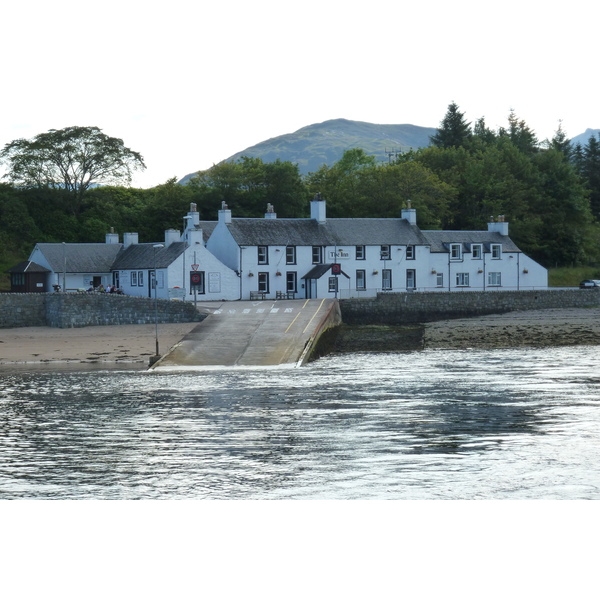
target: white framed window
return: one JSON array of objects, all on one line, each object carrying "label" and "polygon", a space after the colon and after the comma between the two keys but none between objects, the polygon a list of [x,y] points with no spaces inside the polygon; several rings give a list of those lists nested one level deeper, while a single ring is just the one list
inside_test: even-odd
[{"label": "white framed window", "polygon": [[382,269],[382,289],[385,290],[391,290],[392,288],[392,270],[390,269]]},{"label": "white framed window", "polygon": [[137,286],[137,272],[132,270],[130,280],[130,285],[133,286]]},{"label": "white framed window", "polygon": [[138,286],[141,287],[144,285],[144,272],[142,271],[138,271]]},{"label": "white framed window", "polygon": [[291,264],[296,264],[296,247],[294,246],[287,246],[286,249],[286,264],[290,265]]},{"label": "white framed window", "polygon": [[443,287],[444,283],[444,278],[443,273],[437,273],[436,278],[436,286],[439,287]]},{"label": "white framed window", "polygon": [[482,245],[480,244],[474,244],[471,246],[472,254],[472,259],[479,260],[481,260],[482,256]]},{"label": "white framed window", "polygon": [[313,246],[312,249],[312,264],[321,264],[322,262],[322,258],[323,254],[322,251],[322,247],[318,246]]},{"label": "white framed window", "polygon": [[409,260],[414,260],[415,258],[415,247],[412,245],[406,247],[406,259]]},{"label": "white framed window", "polygon": [[297,272],[288,271],[286,274],[286,292],[297,292]]},{"label": "white framed window", "polygon": [[414,269],[407,269],[406,272],[406,286],[407,290],[414,290],[416,287],[416,270]]},{"label": "white framed window", "polygon": [[356,246],[356,254],[355,256],[356,260],[364,260],[366,259],[365,250],[365,246],[363,245],[358,245],[360,246]]},{"label": "white framed window", "polygon": [[333,277],[329,277],[329,292],[337,292],[338,288],[338,278],[334,276]]},{"label": "white framed window", "polygon": [[390,260],[391,257],[390,252],[390,246],[388,245],[381,245],[380,254],[381,261],[382,260]]},{"label": "white framed window", "polygon": [[468,287],[469,285],[469,273],[457,273],[456,276],[456,286],[459,287]]},{"label": "white framed window", "polygon": [[501,286],[501,272],[489,272],[488,275],[488,285],[491,286]]},{"label": "white framed window", "polygon": [[258,264],[265,265],[263,264],[268,264],[268,246],[258,246]]},{"label": "white framed window", "polygon": [[450,244],[450,259],[453,260],[457,261],[462,259],[462,245],[460,244]]},{"label": "white framed window", "polygon": [[269,293],[269,274],[266,272],[258,272],[258,292]]},{"label": "white framed window", "polygon": [[502,249],[502,248],[501,244],[493,244],[491,245],[491,249],[492,259],[496,260],[501,259]]},{"label": "white framed window", "polygon": [[356,289],[359,290],[365,290],[366,288],[366,271],[364,270],[357,270],[356,273]]}]

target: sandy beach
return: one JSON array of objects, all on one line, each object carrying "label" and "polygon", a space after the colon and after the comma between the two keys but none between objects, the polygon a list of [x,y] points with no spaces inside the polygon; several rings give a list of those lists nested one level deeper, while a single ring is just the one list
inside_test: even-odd
[{"label": "sandy beach", "polygon": [[[0,329],[0,372],[29,368],[37,370],[96,369],[146,370],[150,357],[155,354],[155,325],[120,325],[64,329],[40,327]],[[582,345],[600,345],[600,308],[584,309],[550,309],[538,311],[526,311],[435,322],[424,325],[423,348],[436,349],[494,348]],[[163,355],[199,323],[159,324],[159,349]]]},{"label": "sandy beach", "polygon": [[[51,370],[72,369],[102,369],[143,370],[147,368],[151,356],[155,355],[156,339],[155,325],[138,325],[100,326],[66,329],[43,327],[31,327],[0,329],[0,372],[26,367]],[[164,354],[198,324],[197,322],[159,325],[159,353]]]}]

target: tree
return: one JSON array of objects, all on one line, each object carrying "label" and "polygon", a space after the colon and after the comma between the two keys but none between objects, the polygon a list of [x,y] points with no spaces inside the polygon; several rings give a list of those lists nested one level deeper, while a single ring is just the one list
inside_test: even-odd
[{"label": "tree", "polygon": [[107,136],[98,127],[82,127],[74,126],[59,130],[52,129],[48,132],[39,134],[31,140],[18,139],[8,143],[0,153],[0,161],[8,163],[9,171],[6,177],[20,187],[39,187],[59,188],[67,191],[73,200],[71,210],[78,215],[84,193],[95,184],[105,184],[130,183],[133,170],[146,168],[142,156],[126,147],[121,139]]},{"label": "tree", "polygon": [[464,113],[460,112],[458,105],[453,102],[448,106],[447,112],[438,129],[436,134],[431,137],[431,142],[435,147],[446,148],[466,146],[470,140],[471,136],[470,125],[464,118]]},{"label": "tree", "polygon": [[215,215],[224,201],[237,217],[260,217],[264,215],[268,204],[272,204],[278,216],[285,217],[297,217],[299,213],[306,211],[308,204],[308,194],[297,165],[287,161],[278,160],[268,163],[257,157],[244,156],[237,162],[223,162],[197,174],[187,185],[196,195],[196,200],[207,217]]}]

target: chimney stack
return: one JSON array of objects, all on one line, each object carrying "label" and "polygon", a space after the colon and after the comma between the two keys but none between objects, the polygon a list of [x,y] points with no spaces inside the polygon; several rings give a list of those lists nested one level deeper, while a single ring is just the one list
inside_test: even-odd
[{"label": "chimney stack", "polygon": [[317,193],[311,201],[311,219],[316,220],[320,224],[326,224],[326,203],[324,199],[322,199],[321,194]]},{"label": "chimney stack", "polygon": [[508,222],[505,221],[505,215],[499,215],[494,223],[494,216],[490,217],[490,221],[488,224],[488,232],[496,232],[504,236],[508,236],[509,226]]},{"label": "chimney stack", "polygon": [[123,240],[124,248],[126,248],[134,244],[138,244],[138,234],[137,232],[135,233],[124,233]]},{"label": "chimney stack", "polygon": [[231,210],[229,210],[227,205],[223,200],[221,210],[219,210],[218,215],[218,221],[226,224],[230,224],[232,218],[231,214]]}]

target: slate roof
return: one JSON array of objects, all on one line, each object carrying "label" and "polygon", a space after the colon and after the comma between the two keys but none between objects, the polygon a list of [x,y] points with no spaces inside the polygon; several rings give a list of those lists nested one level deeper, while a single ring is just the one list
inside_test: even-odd
[{"label": "slate roof", "polygon": [[214,230],[218,222],[216,221],[200,221],[199,226],[202,230],[204,243],[207,243],[210,236]]},{"label": "slate roof", "polygon": [[[318,279],[328,272],[332,273],[331,272],[332,263],[327,264],[320,264],[315,266],[302,277],[302,279]],[[350,279],[350,278],[342,269],[341,274],[347,278]]]},{"label": "slate roof", "polygon": [[46,258],[53,272],[62,272],[65,266],[66,259],[66,272],[75,273],[109,273],[116,257],[122,248],[122,244],[91,243],[87,244],[69,243],[40,243],[36,245]]},{"label": "slate roof", "polygon": [[420,245],[429,243],[422,234],[418,227],[410,225],[407,220],[384,218],[329,219],[321,225],[313,219],[264,219],[234,218],[227,226],[239,246],[277,245],[307,246],[314,245],[325,246],[386,245]]},{"label": "slate roof", "polygon": [[5,272],[9,273],[47,273],[52,271],[32,261],[24,261],[10,268]]},{"label": "slate roof", "polygon": [[177,258],[184,252],[187,246],[187,242],[173,242],[167,247],[156,249],[156,266],[155,263],[155,252],[154,245],[163,242],[152,242],[154,243],[133,244],[121,251],[112,265],[113,270],[143,269],[166,268]]},{"label": "slate roof", "polygon": [[465,250],[470,251],[470,244],[502,244],[502,252],[521,252],[520,250],[508,236],[504,236],[497,232],[479,231],[431,231],[427,230],[421,232],[430,245],[432,253],[444,253],[449,251],[449,244],[458,243],[469,246]]}]

